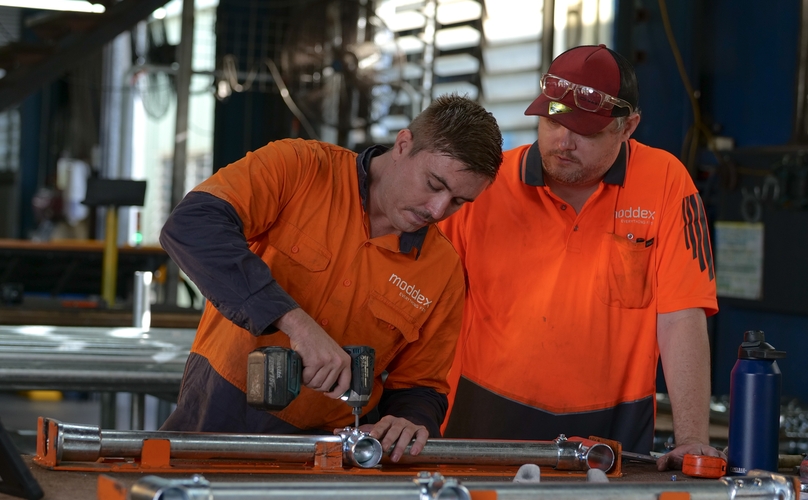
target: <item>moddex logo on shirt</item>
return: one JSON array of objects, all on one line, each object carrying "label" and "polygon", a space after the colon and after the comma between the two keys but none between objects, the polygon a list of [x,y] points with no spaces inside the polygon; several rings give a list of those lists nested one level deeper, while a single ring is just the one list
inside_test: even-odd
[{"label": "moddex logo on shirt", "polygon": [[644,224],[648,224],[655,219],[656,211],[649,210],[638,207],[629,207],[625,209],[615,210],[615,219],[627,219]]},{"label": "moddex logo on shirt", "polygon": [[416,288],[416,285],[410,284],[394,273],[390,277],[388,281],[401,290],[399,295],[409,300],[414,306],[422,309],[422,310],[429,306],[433,301],[421,294],[420,288]]}]

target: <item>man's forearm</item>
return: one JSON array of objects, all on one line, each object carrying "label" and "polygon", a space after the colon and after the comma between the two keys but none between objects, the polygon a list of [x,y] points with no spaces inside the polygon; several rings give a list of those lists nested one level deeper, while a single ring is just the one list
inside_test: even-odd
[{"label": "man's forearm", "polygon": [[707,336],[706,318],[703,309],[688,309],[672,313],[660,314],[658,320],[658,338],[665,379],[672,407],[674,431],[677,446],[692,443],[709,443],[709,407],[711,390],[710,381],[710,348]]}]

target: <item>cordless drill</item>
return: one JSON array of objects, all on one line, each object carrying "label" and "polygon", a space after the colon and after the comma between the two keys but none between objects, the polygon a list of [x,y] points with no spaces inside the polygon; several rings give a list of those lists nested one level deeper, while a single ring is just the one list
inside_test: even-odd
[{"label": "cordless drill", "polygon": [[[264,410],[282,410],[299,394],[301,384],[302,360],[294,350],[282,347],[263,347],[253,351],[248,355],[247,378],[247,402],[254,408]],[[375,350],[368,346],[344,346],[343,348],[352,358],[350,387],[340,398],[352,407],[352,412],[355,416],[355,423],[358,428],[361,410],[369,401],[373,385]]]}]

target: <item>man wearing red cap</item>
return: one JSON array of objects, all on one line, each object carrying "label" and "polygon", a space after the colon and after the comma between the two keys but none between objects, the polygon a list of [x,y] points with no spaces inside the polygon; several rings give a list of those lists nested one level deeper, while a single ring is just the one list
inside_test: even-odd
[{"label": "man wearing red cap", "polygon": [[575,47],[557,57],[541,80],[542,94],[526,109],[526,115],[539,115],[538,142],[506,151],[498,182],[442,225],[464,262],[468,287],[461,335],[451,375],[453,408],[443,427],[447,437],[549,440],[560,434],[618,439],[626,449],[647,454],[653,445],[657,364],[660,354],[672,405],[676,448],[658,461],[658,468],[680,467],[684,454],[721,455],[708,444],[710,377],[706,317],[717,312],[714,272],[706,218],[700,197],[685,167],[673,155],[629,139],[639,122],[637,77],[626,59],[602,45]]}]

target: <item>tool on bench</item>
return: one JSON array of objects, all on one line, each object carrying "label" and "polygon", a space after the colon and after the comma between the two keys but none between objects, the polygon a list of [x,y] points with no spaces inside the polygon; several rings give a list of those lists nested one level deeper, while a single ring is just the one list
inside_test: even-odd
[{"label": "tool on bench", "polygon": [[723,458],[712,456],[689,454],[685,454],[683,458],[682,472],[686,475],[693,477],[716,479],[725,476],[727,472],[727,462]]},{"label": "tool on bench", "polygon": [[[299,394],[301,385],[302,359],[293,349],[272,346],[256,349],[248,355],[247,392],[247,402],[256,409],[269,410],[282,410]],[[340,398],[352,407],[352,412],[355,416],[355,426],[358,428],[362,408],[367,405],[372,391],[374,375],[375,350],[368,346],[344,346],[343,348],[351,357],[351,383],[349,388]]]},{"label": "tool on bench", "polygon": [[621,457],[624,459],[637,461],[647,463],[656,463],[657,457],[626,451],[621,451]]},{"label": "tool on bench", "polygon": [[[690,454],[686,454],[683,458],[682,471],[685,475],[702,478],[718,478],[726,475],[727,462],[723,458],[710,456]],[[625,451],[621,451],[621,455],[624,460],[632,460],[647,463],[656,463],[658,457]]]}]

